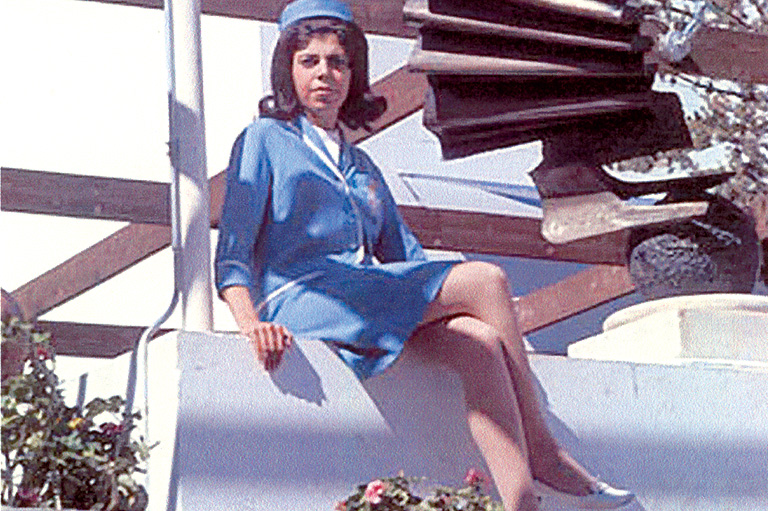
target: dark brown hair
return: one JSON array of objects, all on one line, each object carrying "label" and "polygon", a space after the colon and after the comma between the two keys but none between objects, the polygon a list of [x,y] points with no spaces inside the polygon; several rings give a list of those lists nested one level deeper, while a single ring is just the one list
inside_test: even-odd
[{"label": "dark brown hair", "polygon": [[306,47],[314,36],[333,33],[337,36],[350,62],[351,74],[349,93],[339,112],[339,120],[352,129],[362,127],[367,128],[367,124],[379,118],[386,109],[386,100],[382,97],[373,96],[370,90],[368,74],[368,47],[364,35],[356,25],[333,18],[313,18],[300,21],[290,26],[281,33],[274,51],[271,66],[271,77],[272,94],[264,97],[259,103],[260,115],[289,121],[302,113],[303,108],[295,92],[292,75],[293,55]]}]

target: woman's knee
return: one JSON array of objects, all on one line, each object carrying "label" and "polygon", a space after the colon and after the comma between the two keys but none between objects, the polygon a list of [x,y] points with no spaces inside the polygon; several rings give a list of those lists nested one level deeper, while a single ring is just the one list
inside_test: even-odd
[{"label": "woman's knee", "polygon": [[502,354],[502,339],[500,333],[489,325],[469,315],[457,315],[424,325],[416,331],[409,341],[409,345],[419,356],[428,358],[449,365],[453,365],[467,361],[474,364],[477,359],[486,358],[499,358]]},{"label": "woman's knee", "polygon": [[456,363],[466,364],[474,368],[483,368],[487,370],[489,366],[502,365],[504,360],[503,347],[503,336],[494,327],[482,321],[470,316],[457,316],[446,323],[446,330],[457,340],[454,349],[461,353],[461,360],[457,357]]},{"label": "woman's knee", "polygon": [[436,299],[430,304],[425,313],[424,318],[425,323],[430,323],[448,317],[465,314],[478,317],[487,307],[489,303],[498,303],[498,299],[509,299],[509,287],[506,273],[499,267],[490,263],[480,262],[464,262],[453,267],[445,281]]},{"label": "woman's knee", "polygon": [[473,401],[477,407],[487,400],[488,396],[496,396],[506,388],[512,384],[506,367],[503,338],[500,332],[492,326],[470,316],[461,316],[450,320],[446,326],[461,343],[460,347],[454,347],[455,351],[451,354],[447,361],[447,365],[459,374],[468,397],[473,395]]},{"label": "woman's knee", "polygon": [[500,267],[494,264],[480,261],[464,262],[454,268],[456,286],[474,294],[479,290],[484,292],[493,291],[507,293],[509,292],[509,282],[505,271]]}]

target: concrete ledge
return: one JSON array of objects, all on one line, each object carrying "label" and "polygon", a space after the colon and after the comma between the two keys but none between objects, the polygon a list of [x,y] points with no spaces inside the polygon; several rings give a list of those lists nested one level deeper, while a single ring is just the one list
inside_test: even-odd
[{"label": "concrete ledge", "polygon": [[[468,467],[484,467],[472,442],[463,415],[461,389],[457,378],[443,369],[426,364],[407,352],[390,372],[361,384],[346,366],[319,341],[299,341],[276,373],[269,375],[258,368],[244,340],[236,335],[173,333],[151,342],[150,430],[153,441],[160,441],[150,463],[150,510],[329,511],[358,484],[403,470],[409,475],[428,477],[432,482],[458,484]],[[559,440],[585,465],[611,482],[637,491],[638,501],[625,510],[751,511],[768,508],[768,431],[765,427],[765,404],[768,400],[768,370],[698,363],[684,366],[581,360],[555,356],[531,355],[549,423]],[[88,394],[124,394],[126,357],[93,370],[87,377]],[[543,509],[563,509],[550,502]],[[73,380],[72,392],[78,393],[77,379]]]},{"label": "concrete ledge", "polygon": [[[446,371],[423,363],[407,352],[391,371],[362,385],[322,342],[301,341],[278,372],[271,376],[258,369],[241,337],[182,334],[180,341],[181,391],[175,485],[179,509],[328,510],[357,484],[398,471],[425,476],[436,482],[457,484],[468,467],[481,464],[466,428],[459,381]],[[768,510],[768,432],[764,426],[764,405],[768,400],[768,372],[705,364],[682,367],[570,359],[563,357],[532,355],[532,363],[541,385],[541,394],[553,432],[579,460],[606,479],[636,491],[640,499],[626,510]],[[559,509],[553,502],[544,509]]]},{"label": "concrete ledge", "polygon": [[765,426],[768,397],[768,370],[701,363],[679,366],[570,359],[566,357],[533,356],[533,367],[546,392],[547,406],[562,442],[568,443],[574,455],[606,479],[635,490],[639,501],[631,508],[652,511],[711,511],[716,510],[743,511],[768,510],[768,430]]},{"label": "concrete ledge", "polygon": [[249,347],[240,336],[185,334],[179,336],[181,382],[175,482],[181,510],[332,510],[336,502],[352,492],[359,484],[403,470],[408,475],[425,476],[436,482],[459,484],[469,467],[485,468],[466,428],[459,380],[448,373],[427,367],[406,354],[390,372],[361,384],[347,366],[320,341],[297,341],[277,371],[271,375],[258,368]]},{"label": "concrete ledge", "polygon": [[736,294],[716,294],[668,298],[641,303],[617,312],[605,319],[603,333],[568,346],[568,355],[577,358],[589,358],[601,360],[620,360],[651,363],[683,363],[687,360],[707,360],[724,364],[733,364],[745,366],[757,366],[768,365],[768,297]]}]

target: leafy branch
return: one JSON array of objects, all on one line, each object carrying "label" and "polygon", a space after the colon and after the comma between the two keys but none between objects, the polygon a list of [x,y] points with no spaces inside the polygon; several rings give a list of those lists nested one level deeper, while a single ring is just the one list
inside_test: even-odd
[{"label": "leafy branch", "polygon": [[73,508],[112,511],[143,511],[147,504],[147,496],[143,487],[135,480],[148,456],[148,447],[139,438],[122,446],[118,439],[124,433],[129,434],[138,413],[125,418],[123,399],[119,396],[94,399],[81,408],[67,406],[55,371],[54,352],[51,346],[49,334],[36,331],[31,325],[14,318],[2,324],[4,349],[7,343],[26,345],[27,360],[21,374],[4,379],[2,383],[2,504],[23,507]]}]

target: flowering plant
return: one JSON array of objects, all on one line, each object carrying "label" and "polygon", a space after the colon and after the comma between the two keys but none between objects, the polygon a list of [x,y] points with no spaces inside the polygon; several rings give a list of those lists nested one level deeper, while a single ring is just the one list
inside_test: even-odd
[{"label": "flowering plant", "polygon": [[493,511],[503,511],[502,504],[491,499],[484,491],[488,485],[487,477],[476,469],[470,469],[464,480],[464,486],[458,489],[445,486],[436,486],[427,497],[419,497],[410,486],[424,480],[419,478],[406,478],[402,473],[394,477],[378,479],[359,486],[353,494],[336,505],[336,511]]},{"label": "flowering plant", "polygon": [[36,331],[31,325],[14,318],[2,324],[3,344],[8,340],[28,345],[26,361],[20,374],[2,380],[2,504],[19,507],[73,508],[112,511],[143,511],[147,505],[146,490],[133,479],[148,455],[148,449],[143,442],[129,439],[137,414],[124,415],[124,400],[117,395],[107,399],[96,398],[81,408],[66,406],[55,371],[54,354],[51,348],[49,334]]}]

